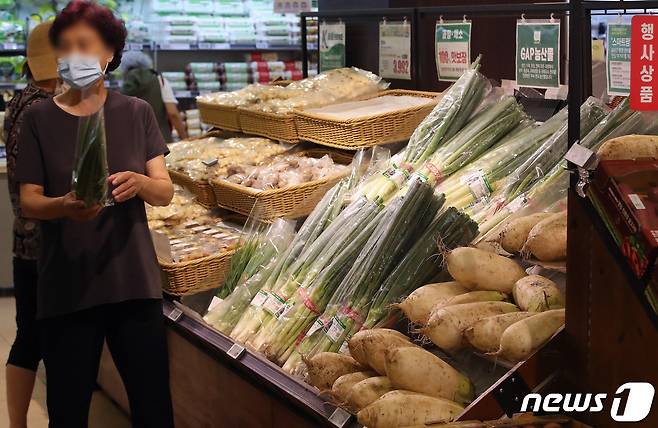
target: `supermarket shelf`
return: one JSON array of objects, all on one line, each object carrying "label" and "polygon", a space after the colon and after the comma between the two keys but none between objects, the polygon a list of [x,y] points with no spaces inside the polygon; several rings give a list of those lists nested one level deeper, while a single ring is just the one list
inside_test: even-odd
[{"label": "supermarket shelf", "polygon": [[277,366],[254,353],[239,346],[231,339],[206,325],[199,317],[197,313],[176,302],[164,301],[163,306],[163,313],[168,324],[187,339],[210,352],[224,363],[231,366],[236,370],[279,396],[283,396],[294,406],[316,421],[318,426],[335,427],[360,427],[353,417],[340,409],[326,403],[318,397],[315,390],[309,386],[289,376]]},{"label": "supermarket shelf", "polygon": [[609,253],[613,258],[624,274],[626,278],[628,286],[633,290],[645,310],[646,314],[658,331],[658,315],[652,308],[644,294],[644,290],[648,287],[648,284],[637,278],[632,271],[631,267],[612,237],[603,220],[593,205],[589,198],[582,198],[578,197],[578,199],[587,213],[596,231],[602,238],[603,243],[607,248]]},{"label": "supermarket shelf", "polygon": [[12,56],[25,55],[26,51],[25,50],[25,44],[9,43],[0,43],[0,56]]},{"label": "supermarket shelf", "polygon": [[246,44],[212,43],[195,43],[191,44],[181,43],[174,43],[172,44],[156,44],[154,49],[160,52],[165,51],[188,51],[192,50],[201,51],[301,51],[301,45],[270,45],[266,43]]}]

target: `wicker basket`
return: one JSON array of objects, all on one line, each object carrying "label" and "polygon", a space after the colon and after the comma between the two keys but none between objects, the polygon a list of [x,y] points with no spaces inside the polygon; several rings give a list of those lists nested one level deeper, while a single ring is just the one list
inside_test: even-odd
[{"label": "wicker basket", "polygon": [[184,187],[194,194],[198,203],[207,208],[211,208],[216,206],[215,196],[212,188],[210,184],[192,180],[189,176],[181,172],[169,169],[169,174],[173,183],[178,184]]},{"label": "wicker basket", "polygon": [[166,262],[159,260],[162,276],[162,283],[163,289],[166,293],[179,296],[195,294],[210,289],[219,287],[223,282],[225,276],[228,271],[231,258],[236,250],[229,250],[220,253],[193,260],[178,263]]},{"label": "wicker basket", "polygon": [[240,117],[240,125],[243,132],[247,134],[263,136],[271,139],[289,143],[298,143],[299,139],[295,125],[294,113],[276,114],[258,111],[240,107],[238,110]]},{"label": "wicker basket", "polygon": [[[351,120],[332,120],[310,113],[298,110],[294,112],[295,123],[299,139],[308,141],[327,146],[348,150],[354,150],[371,147],[376,145],[392,143],[407,140],[419,124],[431,111],[437,103],[430,103],[425,105],[413,107]],[[376,95],[410,96],[426,98],[436,98],[440,93],[406,90],[388,90]]]},{"label": "wicker basket", "polygon": [[[253,208],[257,205],[259,210],[256,214],[261,221],[270,221],[276,218],[300,218],[309,214],[328,190],[345,175],[338,175],[322,179],[280,189],[262,190],[254,189],[223,180],[215,179],[211,181],[218,206],[248,216],[252,215]],[[352,158],[351,154],[317,148],[305,150],[299,153],[309,156],[318,157],[329,153],[336,163],[349,164]]]},{"label": "wicker basket", "polygon": [[225,130],[236,131],[241,131],[240,118],[237,106],[228,106],[209,103],[201,101],[197,101],[201,122],[212,125]]}]

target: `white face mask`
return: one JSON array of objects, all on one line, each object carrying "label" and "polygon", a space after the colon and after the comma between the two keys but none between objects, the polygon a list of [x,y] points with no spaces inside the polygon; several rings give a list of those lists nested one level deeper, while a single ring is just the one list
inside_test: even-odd
[{"label": "white face mask", "polygon": [[60,76],[64,82],[73,88],[80,90],[87,89],[103,77],[105,70],[101,70],[100,64],[98,58],[91,56],[86,56],[77,54],[73,54],[66,57],[58,59],[58,71]]}]

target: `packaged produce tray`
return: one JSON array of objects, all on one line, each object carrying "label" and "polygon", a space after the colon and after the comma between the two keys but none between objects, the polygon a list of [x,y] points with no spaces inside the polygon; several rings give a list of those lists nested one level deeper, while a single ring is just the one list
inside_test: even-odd
[{"label": "packaged produce tray", "polygon": [[[407,140],[423,119],[429,114],[437,103],[436,102],[426,104],[405,108],[389,112],[346,120],[333,119],[300,110],[294,112],[295,125],[299,139],[327,146],[348,150],[354,150]],[[437,97],[440,93],[408,90],[386,90],[376,96],[409,96],[433,99]]]},{"label": "packaged produce tray", "polygon": [[181,185],[190,191],[195,194],[198,203],[207,208],[211,208],[216,206],[215,195],[210,184],[192,180],[189,176],[181,172],[169,169],[169,174],[173,183]]},{"label": "packaged produce tray", "polygon": [[293,144],[300,142],[295,124],[295,118],[293,112],[282,114],[276,114],[253,110],[240,107],[238,110],[240,126],[243,132],[247,134],[262,136],[272,139]]},{"label": "packaged produce tray", "polygon": [[[344,176],[344,174],[282,188],[267,190],[259,190],[232,183],[225,180],[213,179],[211,183],[217,205],[221,207],[243,215],[248,216],[252,214],[252,210],[257,203],[259,212],[255,213],[262,221],[270,221],[278,217],[291,218],[299,218],[308,215],[327,191]],[[346,165],[350,163],[352,159],[351,154],[337,151],[317,148],[304,150],[299,153],[307,156],[318,157],[329,154],[335,162]]]},{"label": "packaged produce tray", "polygon": [[200,117],[202,122],[225,130],[234,131],[240,131],[240,115],[236,106],[229,106],[197,101]]},{"label": "packaged produce tray", "polygon": [[195,294],[210,289],[218,287],[222,284],[229,267],[231,258],[235,250],[231,249],[220,253],[196,259],[183,262],[166,262],[159,258],[159,262],[162,274],[162,282],[163,290],[169,294],[179,296]]}]

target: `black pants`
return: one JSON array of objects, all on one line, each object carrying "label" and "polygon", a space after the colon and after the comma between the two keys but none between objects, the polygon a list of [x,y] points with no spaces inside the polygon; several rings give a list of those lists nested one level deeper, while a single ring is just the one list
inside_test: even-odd
[{"label": "black pants", "polygon": [[169,382],[168,359],[161,300],[134,300],[120,303],[105,305],[63,316],[41,320],[41,341],[47,380],[47,404],[51,428],[72,428],[87,427],[90,402],[96,379],[104,340],[106,341],[127,391],[130,404],[133,427],[169,428],[174,427]]},{"label": "black pants", "polygon": [[16,308],[16,319],[17,331],[15,340],[10,351],[7,363],[12,365],[33,371],[37,369],[41,356],[39,345],[39,334],[36,319],[37,267],[37,262],[33,260],[27,260],[14,257],[13,262],[13,273]]}]

